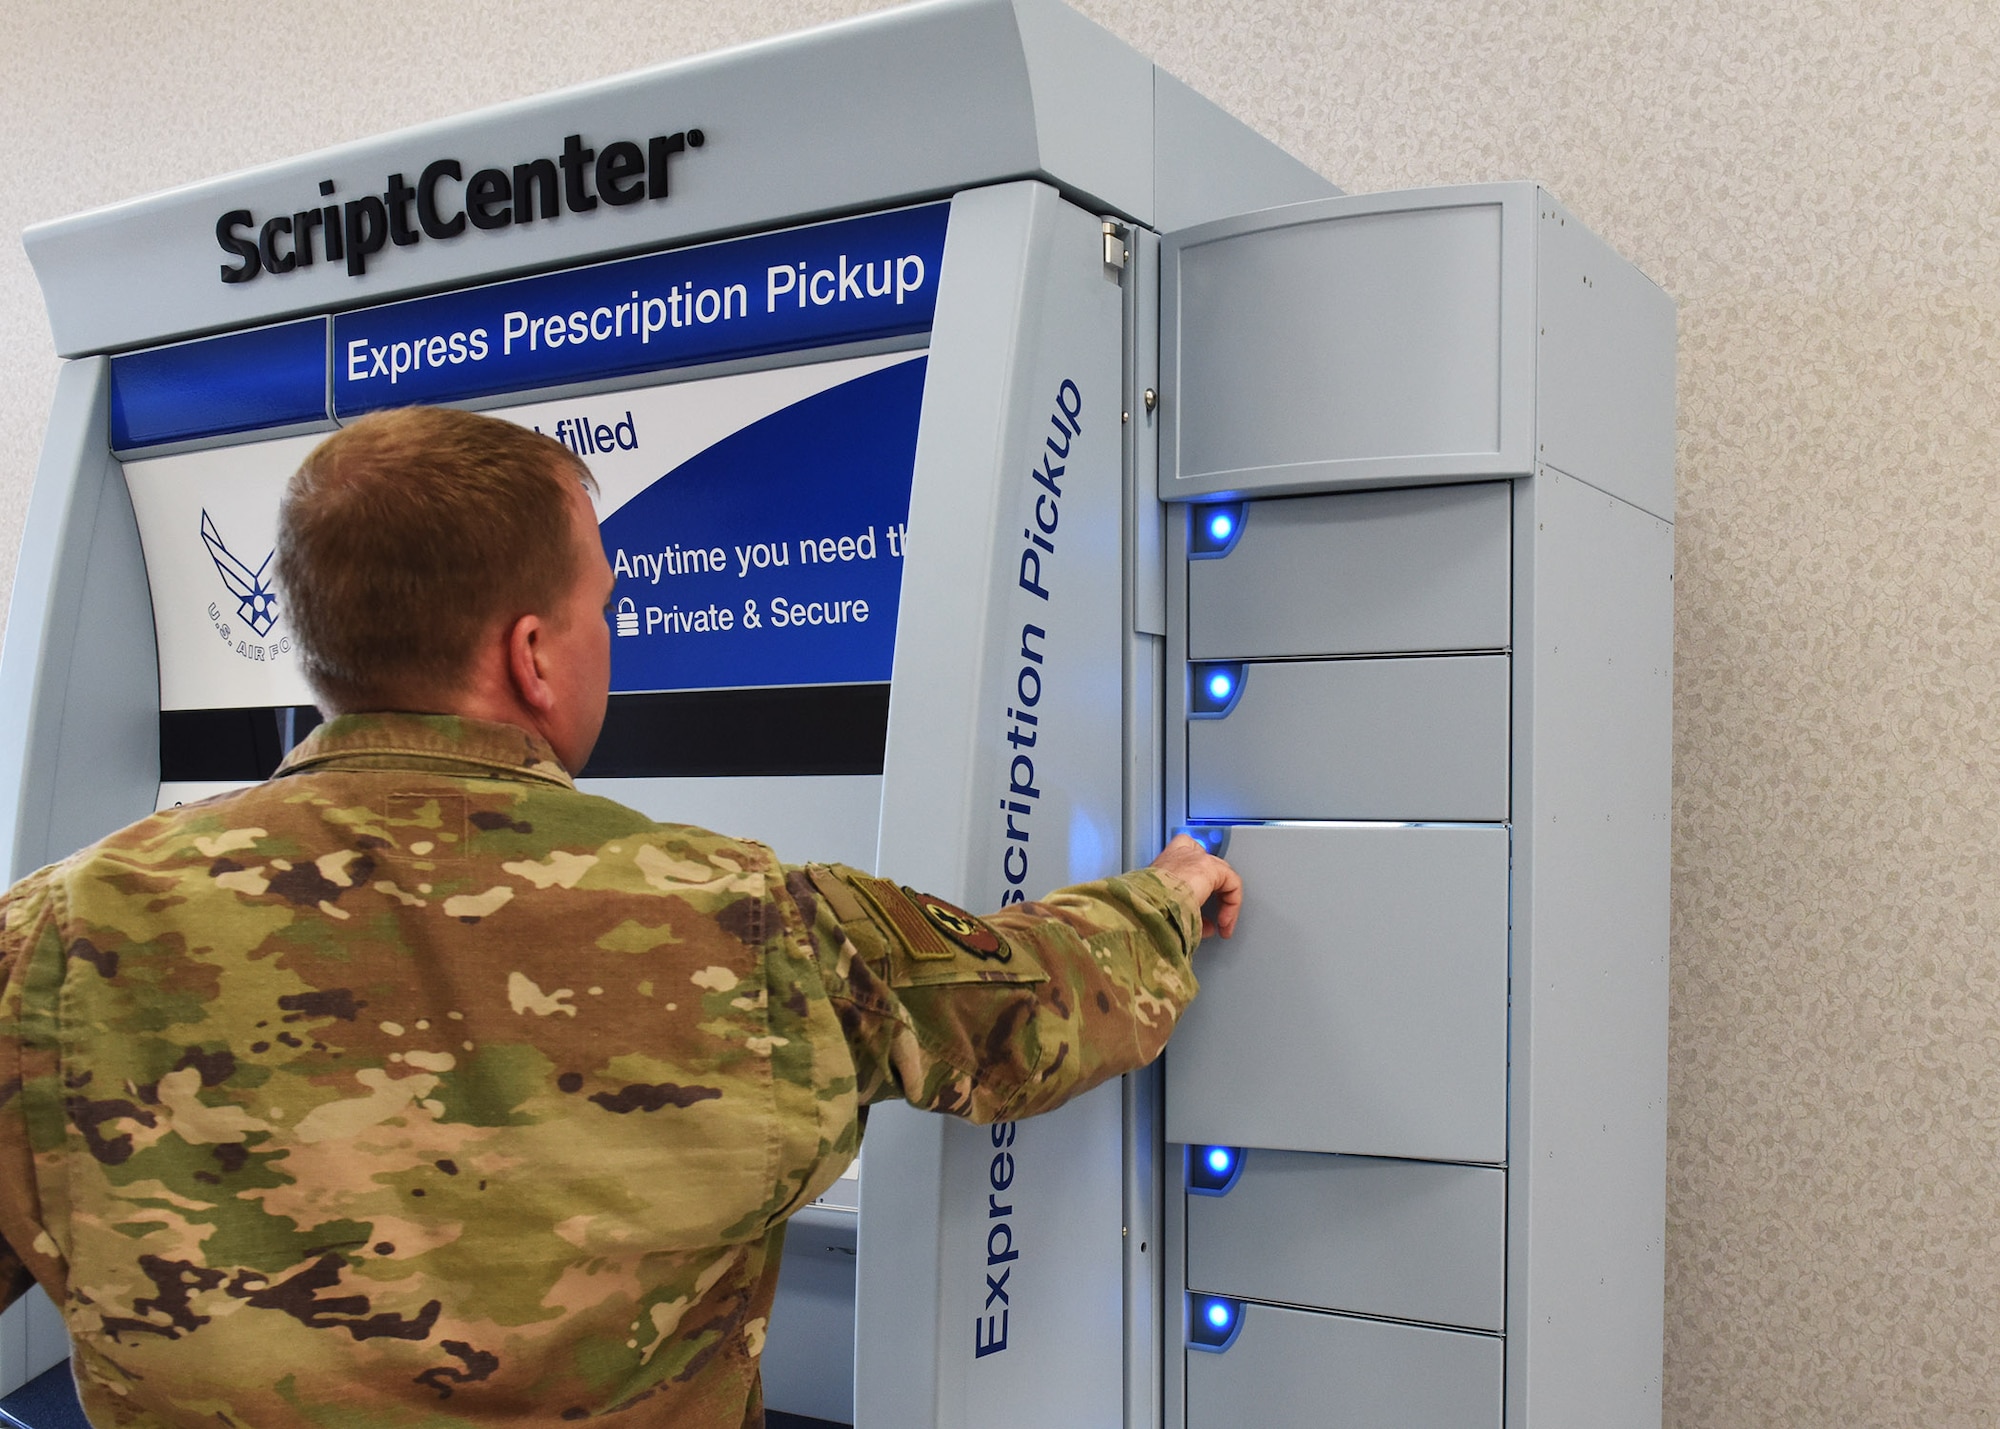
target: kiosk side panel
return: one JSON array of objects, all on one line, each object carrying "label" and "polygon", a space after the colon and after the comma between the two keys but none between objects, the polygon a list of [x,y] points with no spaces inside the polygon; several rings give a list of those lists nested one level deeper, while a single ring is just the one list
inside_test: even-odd
[{"label": "kiosk side panel", "polygon": [[[953,202],[911,505],[911,539],[885,758],[881,870],[980,909],[1116,871],[1121,841],[1121,273],[1105,263],[1102,224],[1040,184],[1027,183],[961,194]],[[1123,1412],[1122,1238],[1122,1104],[1109,1085],[1046,1117],[986,1129],[885,1105],[870,1118],[858,1293],[857,1422],[887,1429],[1118,1422]]]},{"label": "kiosk side panel", "polygon": [[[1586,1423],[1639,1429],[1660,1423],[1663,1324],[1671,733],[1673,525],[1587,483],[1549,471],[1523,492],[1521,535],[1536,554],[1521,571],[1520,700],[1527,734],[1515,750],[1523,829],[1516,865],[1512,1125],[1516,1187],[1510,1210],[1509,1424]],[[1654,345],[1667,345],[1669,328],[1651,333]]]},{"label": "kiosk side panel", "polygon": [[137,524],[119,467],[108,452],[109,364],[98,359],[69,364],[62,371],[28,519],[0,670],[0,725],[13,732],[0,754],[0,818],[7,819],[10,882],[152,811],[158,780],[158,685],[153,623]]},{"label": "kiosk side panel", "polygon": [[[0,670],[0,726],[10,733],[0,750],[0,823],[11,881],[151,812],[158,780],[156,656],[137,528],[118,465],[108,453],[109,363],[94,358],[63,367],[28,516]],[[38,1288],[0,1317],[0,1394],[9,1393],[67,1356],[68,1341],[54,1307]]]}]

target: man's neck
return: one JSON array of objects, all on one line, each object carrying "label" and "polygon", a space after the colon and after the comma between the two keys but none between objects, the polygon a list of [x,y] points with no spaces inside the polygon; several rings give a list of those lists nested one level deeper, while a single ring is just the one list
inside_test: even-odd
[{"label": "man's neck", "polygon": [[470,685],[465,689],[444,695],[403,693],[386,695],[346,703],[322,700],[320,708],[330,718],[342,715],[403,714],[453,717],[515,727],[546,743],[546,736],[531,710],[516,697],[509,686],[504,697],[496,697],[494,692]]}]

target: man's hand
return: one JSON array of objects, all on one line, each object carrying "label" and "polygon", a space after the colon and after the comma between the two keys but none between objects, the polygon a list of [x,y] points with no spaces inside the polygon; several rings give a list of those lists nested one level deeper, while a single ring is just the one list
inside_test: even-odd
[{"label": "man's hand", "polygon": [[1224,938],[1232,937],[1242,902],[1242,883],[1239,875],[1227,862],[1207,852],[1196,840],[1185,834],[1176,836],[1153,862],[1151,866],[1171,875],[1192,889],[1201,905],[1203,936],[1219,933]]}]

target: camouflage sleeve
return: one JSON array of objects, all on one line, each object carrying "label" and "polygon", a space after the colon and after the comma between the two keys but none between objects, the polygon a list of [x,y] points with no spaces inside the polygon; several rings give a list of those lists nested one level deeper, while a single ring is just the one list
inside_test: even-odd
[{"label": "camouflage sleeve", "polygon": [[57,949],[53,974],[59,983],[61,969],[60,940],[51,926],[47,884],[26,881],[0,897],[0,1309],[14,1304],[36,1281],[22,1248],[33,1249],[37,1261],[60,1280],[61,1263],[53,1257],[53,1244],[44,1228],[23,1085],[47,1064],[53,1041],[46,1013],[38,1016],[24,995],[24,984],[37,974],[48,975],[51,959],[33,955],[44,942]]},{"label": "camouflage sleeve", "polygon": [[1189,958],[1202,933],[1191,891],[1169,876],[1150,869],[1067,889],[981,919],[934,898],[837,864],[789,870],[788,884],[812,935],[829,992],[856,1062],[859,1098],[864,1104],[892,1097],[982,1123],[1010,1120],[1050,1109],[1113,1077],[1143,1066],[1157,1056],[1197,987]]}]

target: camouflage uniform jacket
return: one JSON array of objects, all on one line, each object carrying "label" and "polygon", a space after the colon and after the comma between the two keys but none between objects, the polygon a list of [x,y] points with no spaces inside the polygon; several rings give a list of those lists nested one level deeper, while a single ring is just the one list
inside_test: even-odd
[{"label": "camouflage uniform jacket", "polygon": [[31,1271],[65,1312],[84,1406],[97,1425],[465,1426],[610,1418],[618,1424],[730,1429],[761,1420],[757,1370],[787,1217],[825,1190],[857,1152],[862,1106],[888,1096],[985,1122],[1034,1114],[1156,1056],[1195,985],[1187,959],[1200,930],[1186,887],[1152,871],[1108,879],[976,921],[839,866],[781,867],[764,846],[665,824],[574,788],[546,745],[511,727],[418,716],[359,716],[323,725],[267,784],[145,820],[15,887],[0,919],[0,1249],[17,1294]]}]

